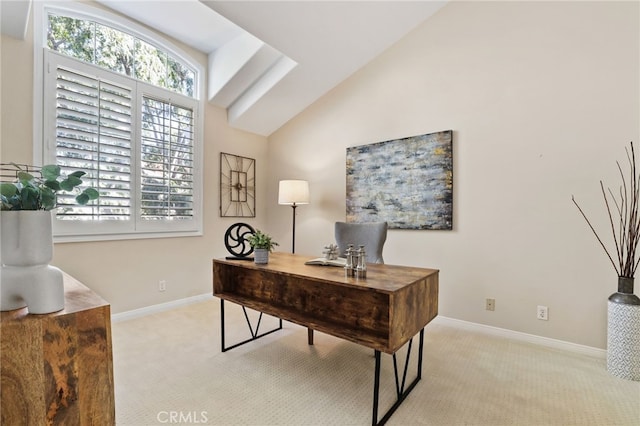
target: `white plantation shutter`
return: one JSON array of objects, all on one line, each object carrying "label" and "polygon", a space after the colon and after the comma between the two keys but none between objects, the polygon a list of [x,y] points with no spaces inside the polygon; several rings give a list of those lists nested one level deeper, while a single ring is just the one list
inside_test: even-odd
[{"label": "white plantation shutter", "polygon": [[89,76],[62,66],[57,66],[56,74],[56,162],[67,174],[76,170],[88,171],[82,181],[100,191],[99,199],[85,206],[78,206],[73,195],[59,195],[58,200],[57,218],[64,220],[129,220],[131,213],[131,180],[132,100],[132,89],[94,76]]},{"label": "white plantation shutter", "polygon": [[187,219],[193,217],[194,132],[194,115],[192,109],[175,105],[169,102],[144,96],[142,103],[141,157],[141,218],[148,220],[170,219],[174,220]]},{"label": "white plantation shutter", "polygon": [[76,205],[75,195],[59,195],[53,236],[84,240],[86,236],[100,236],[99,239],[136,238],[135,234],[142,234],[144,238],[171,234],[176,236],[200,235],[202,227],[202,151],[201,132],[196,129],[198,101],[49,51],[45,51],[47,69],[44,96],[44,131],[45,135],[44,164],[58,163],[66,174],[78,170],[88,172],[83,178],[83,186],[91,186],[99,191],[100,197],[85,206]]}]

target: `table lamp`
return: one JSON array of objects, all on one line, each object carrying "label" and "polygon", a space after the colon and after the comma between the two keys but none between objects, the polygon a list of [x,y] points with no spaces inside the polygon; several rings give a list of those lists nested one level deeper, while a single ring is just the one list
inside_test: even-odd
[{"label": "table lamp", "polygon": [[290,205],[293,210],[292,249],[292,253],[295,253],[295,225],[296,207],[299,205],[309,204],[309,186],[307,181],[303,180],[281,180],[279,183],[279,192],[278,203],[281,205]]}]

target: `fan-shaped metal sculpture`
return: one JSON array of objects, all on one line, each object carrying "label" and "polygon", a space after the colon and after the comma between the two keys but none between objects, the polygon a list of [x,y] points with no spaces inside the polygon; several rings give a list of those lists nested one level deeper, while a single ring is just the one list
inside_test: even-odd
[{"label": "fan-shaped metal sculpture", "polygon": [[249,225],[245,223],[237,223],[230,226],[225,233],[225,247],[233,256],[226,257],[226,259],[241,260],[253,260],[253,257],[248,257],[254,250],[246,239],[247,236],[255,234],[255,230]]}]

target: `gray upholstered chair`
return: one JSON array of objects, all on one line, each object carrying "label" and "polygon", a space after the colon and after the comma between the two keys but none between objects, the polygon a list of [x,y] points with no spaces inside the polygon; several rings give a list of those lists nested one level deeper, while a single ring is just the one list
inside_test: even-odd
[{"label": "gray upholstered chair", "polygon": [[339,251],[339,256],[344,257],[348,244],[353,244],[356,248],[360,245],[364,245],[367,261],[369,263],[384,263],[382,252],[387,235],[387,222],[355,223],[335,222],[335,238]]}]

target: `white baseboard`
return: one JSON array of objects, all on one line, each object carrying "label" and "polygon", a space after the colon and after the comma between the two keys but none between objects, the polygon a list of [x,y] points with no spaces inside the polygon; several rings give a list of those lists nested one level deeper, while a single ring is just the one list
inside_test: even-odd
[{"label": "white baseboard", "polygon": [[[434,320],[435,323],[450,326],[456,328],[469,330],[491,335],[530,343],[555,349],[563,350],[599,358],[606,358],[606,350],[554,339],[481,324],[466,321],[442,316],[437,316]],[[213,294],[203,294],[186,298],[115,314],[114,313],[111,317],[113,323],[142,317],[148,315],[173,309],[180,307],[213,299]]]},{"label": "white baseboard", "polygon": [[213,299],[213,295],[209,293],[190,297],[167,302],[165,303],[153,305],[129,311],[114,314],[110,317],[113,323],[138,318],[160,312],[166,311],[180,307]]},{"label": "white baseboard", "polygon": [[526,342],[542,346],[581,354],[599,358],[606,358],[606,350],[554,339],[515,331],[456,319],[441,316],[437,316],[434,320],[435,323],[482,333],[514,340]]}]

